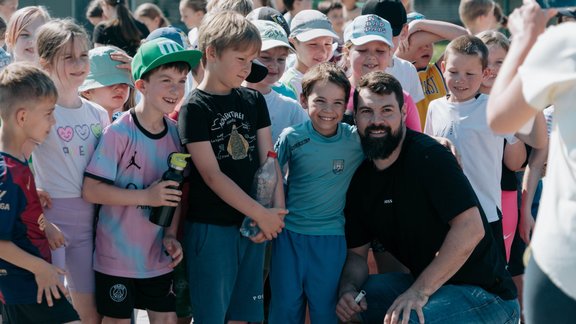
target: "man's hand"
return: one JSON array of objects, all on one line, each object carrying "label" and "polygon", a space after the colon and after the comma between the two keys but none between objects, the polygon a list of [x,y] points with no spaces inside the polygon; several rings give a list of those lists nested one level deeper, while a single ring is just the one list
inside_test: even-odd
[{"label": "man's hand", "polygon": [[166,236],[163,240],[163,244],[166,250],[165,250],[167,254],[171,257],[173,261],[168,265],[172,268],[174,268],[182,261],[183,257],[183,253],[182,248],[180,243],[175,237],[171,236]]},{"label": "man's hand", "polygon": [[[63,234],[59,228],[52,223],[44,219],[45,225],[44,231],[49,244],[51,250],[54,250],[63,246],[65,246],[66,243],[65,238]],[[41,217],[45,216],[42,213]]]},{"label": "man's hand", "polygon": [[349,291],[342,294],[337,304],[336,309],[336,313],[339,318],[342,322],[346,322],[360,320],[357,318],[357,314],[367,310],[367,305],[365,297],[358,303],[355,302],[355,297],[359,294],[354,291]]},{"label": "man's hand", "polygon": [[68,292],[63,283],[59,280],[59,276],[65,274],[65,271],[46,262],[42,262],[40,266],[36,267],[34,273],[36,282],[38,287],[37,296],[37,302],[38,304],[42,303],[43,296],[45,295],[48,306],[53,307],[53,297],[60,300],[62,294],[67,297],[68,296]]},{"label": "man's hand", "polygon": [[[411,310],[415,310],[418,316],[420,324],[424,324],[424,317],[422,309],[427,302],[429,297],[411,288],[410,288],[399,296],[388,310],[384,319],[384,324],[394,324],[398,323],[407,324],[409,323],[410,315]],[[400,323],[400,316],[402,316],[402,320]]]}]

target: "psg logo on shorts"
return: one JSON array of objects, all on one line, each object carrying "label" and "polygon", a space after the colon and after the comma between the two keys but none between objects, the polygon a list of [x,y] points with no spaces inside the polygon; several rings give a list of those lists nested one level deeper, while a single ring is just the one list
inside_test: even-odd
[{"label": "psg logo on shorts", "polygon": [[127,295],[127,288],[122,284],[116,284],[110,288],[110,298],[115,302],[123,302]]}]

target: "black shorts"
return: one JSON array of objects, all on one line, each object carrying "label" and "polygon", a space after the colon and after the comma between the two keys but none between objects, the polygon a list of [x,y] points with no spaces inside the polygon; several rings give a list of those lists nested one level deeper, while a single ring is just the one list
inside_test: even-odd
[{"label": "black shorts", "polygon": [[59,299],[53,298],[53,306],[49,307],[44,297],[42,304],[13,304],[3,305],[2,320],[4,324],[41,324],[58,324],[71,322],[80,320],[79,316],[67,299],[63,297]]},{"label": "black shorts", "polygon": [[95,293],[97,310],[101,315],[114,318],[125,319],[131,318],[134,308],[138,309],[149,310],[157,312],[175,312],[175,294],[173,288],[173,272],[153,278],[140,279],[117,277],[97,272],[95,272],[96,288]]}]

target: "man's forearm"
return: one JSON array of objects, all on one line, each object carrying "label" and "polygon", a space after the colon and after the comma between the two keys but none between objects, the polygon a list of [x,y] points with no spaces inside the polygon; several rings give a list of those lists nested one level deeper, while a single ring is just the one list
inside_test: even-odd
[{"label": "man's forearm", "polygon": [[369,274],[367,260],[367,256],[368,244],[365,248],[366,252],[363,251],[364,247],[360,248],[362,251],[358,251],[348,250],[346,261],[342,271],[339,289],[339,296],[348,291],[359,291],[367,279]]},{"label": "man's forearm", "polygon": [[445,283],[462,267],[484,235],[484,230],[480,214],[477,208],[473,207],[462,213],[452,220],[450,229],[437,255],[434,259],[419,276],[410,288],[424,295],[429,297],[435,292]]}]

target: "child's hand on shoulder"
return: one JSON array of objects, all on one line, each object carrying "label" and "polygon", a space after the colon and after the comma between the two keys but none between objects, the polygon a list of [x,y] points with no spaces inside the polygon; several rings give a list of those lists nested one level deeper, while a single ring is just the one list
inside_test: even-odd
[{"label": "child's hand on shoulder", "polygon": [[176,207],[180,201],[182,193],[180,190],[173,188],[178,188],[179,184],[178,182],[170,180],[165,181],[157,181],[153,183],[145,190],[146,194],[146,201],[142,204],[154,207],[161,206],[167,206]]},{"label": "child's hand on shoulder", "polygon": [[37,302],[38,304],[42,303],[42,300],[45,296],[48,306],[53,306],[53,298],[60,299],[62,295],[68,298],[68,291],[59,278],[60,275],[65,275],[65,271],[44,261],[43,261],[36,267],[34,267],[34,273],[36,282],[38,286],[37,297]]},{"label": "child's hand on shoulder", "polygon": [[40,217],[44,219],[45,226],[44,231],[49,244],[51,250],[54,250],[63,246],[65,246],[66,243],[64,235],[58,227],[49,221],[45,220],[43,213]]},{"label": "child's hand on shoulder", "polygon": [[163,240],[163,244],[166,250],[165,250],[167,254],[171,257],[173,261],[170,263],[170,267],[173,268],[175,267],[182,261],[183,257],[183,253],[181,245],[179,241],[173,236],[165,236]]},{"label": "child's hand on shoulder", "polygon": [[284,218],[287,213],[288,215],[288,210],[281,208],[270,208],[266,210],[265,208],[266,212],[259,220],[255,220],[258,226],[263,234],[267,240],[271,240],[277,237],[278,234],[281,233],[282,229],[284,226]]}]

